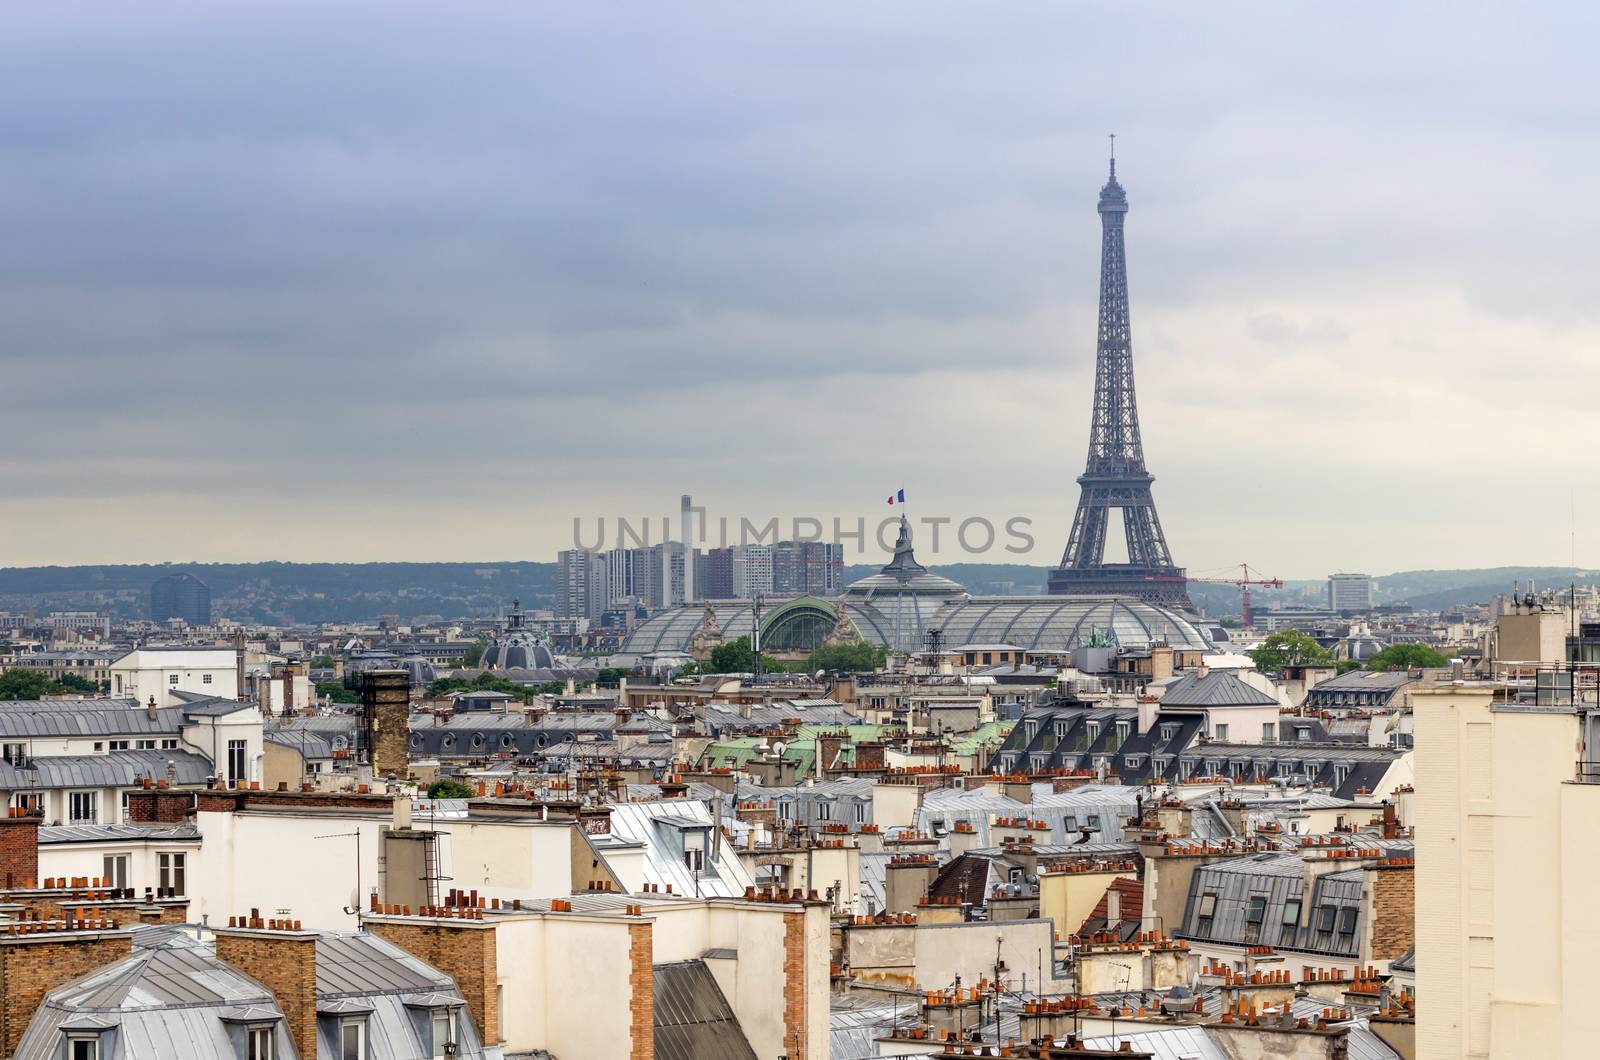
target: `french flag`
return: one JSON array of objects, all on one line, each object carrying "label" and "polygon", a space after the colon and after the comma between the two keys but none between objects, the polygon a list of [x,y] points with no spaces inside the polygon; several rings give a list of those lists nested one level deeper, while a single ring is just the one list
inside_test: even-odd
[{"label": "french flag", "polygon": [[905,504],[905,492],[903,488],[886,498],[889,505],[893,505],[897,503],[901,504]]}]

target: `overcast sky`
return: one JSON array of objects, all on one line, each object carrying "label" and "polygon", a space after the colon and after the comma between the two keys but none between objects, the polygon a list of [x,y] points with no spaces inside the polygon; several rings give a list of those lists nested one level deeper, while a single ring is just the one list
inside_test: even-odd
[{"label": "overcast sky", "polygon": [[739,3],[396,4],[385,3],[156,4],[5,5],[0,21],[0,565],[185,560],[549,559],[572,538],[573,520],[669,513],[688,491],[715,516],[882,518],[886,493],[904,485],[915,515],[1032,519],[1036,563],[1059,559],[1088,442],[1105,133],[1119,134],[1140,412],[1157,502],[1175,558],[1194,572],[1244,561],[1277,575],[1569,561],[1598,563],[1600,406],[1600,94],[1591,68],[1600,19],[1584,4],[1533,15],[1470,5]]}]

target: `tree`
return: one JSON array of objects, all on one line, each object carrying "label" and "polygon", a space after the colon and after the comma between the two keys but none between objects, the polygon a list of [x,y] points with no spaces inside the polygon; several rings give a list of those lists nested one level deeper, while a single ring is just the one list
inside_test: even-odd
[{"label": "tree", "polygon": [[487,645],[483,639],[475,640],[462,657],[461,664],[462,668],[475,668],[480,665],[482,657]]},{"label": "tree", "polygon": [[1384,671],[1394,668],[1402,669],[1443,667],[1449,663],[1449,657],[1425,645],[1417,644],[1399,643],[1388,646],[1370,657],[1365,664],[1365,669],[1373,671]]},{"label": "tree", "polygon": [[523,703],[530,703],[541,692],[561,692],[565,686],[560,682],[551,682],[536,689],[510,680],[486,671],[471,679],[454,676],[437,679],[428,686],[427,693],[430,697],[441,697],[457,691],[489,691],[502,692],[513,696]]},{"label": "tree", "polygon": [[1311,637],[1296,629],[1274,631],[1266,637],[1260,646],[1250,652],[1257,668],[1267,673],[1280,673],[1288,666],[1330,666],[1334,664],[1333,654]]},{"label": "tree", "polygon": [[598,673],[595,682],[598,687],[605,688],[619,688],[621,677],[625,676],[626,670],[614,668],[601,668]]},{"label": "tree", "polygon": [[315,687],[317,693],[328,698],[332,703],[351,704],[360,702],[360,696],[358,692],[348,687],[341,682],[318,682]]},{"label": "tree", "polygon": [[1351,659],[1338,659],[1336,665],[1336,674],[1343,675],[1352,671],[1362,669],[1362,664],[1359,660]]},{"label": "tree", "polygon": [[742,635],[736,640],[719,645],[712,650],[706,669],[713,673],[745,673],[753,671],[754,659],[750,638]]},{"label": "tree", "polygon": [[88,695],[96,695],[103,690],[104,683],[93,681],[72,673],[64,673],[54,681],[58,690],[76,692]]},{"label": "tree", "polygon": [[825,644],[814,651],[808,661],[809,669],[851,673],[874,671],[883,667],[887,658],[887,647],[864,641],[852,643]]},{"label": "tree", "polygon": [[37,671],[20,669],[8,669],[0,673],[0,700],[39,700],[43,695],[61,691],[61,688],[46,675]]},{"label": "tree", "polygon": [[309,669],[333,669],[336,665],[336,661],[330,656],[324,655],[313,658],[308,664]]},{"label": "tree", "polygon": [[[699,672],[719,674],[752,673],[754,668],[754,657],[749,636],[742,636],[733,641],[725,643],[713,649],[709,660],[699,668]],[[776,673],[789,672],[794,668],[763,653],[762,658],[763,673]]]},{"label": "tree", "polygon": [[476,789],[461,781],[449,778],[443,778],[435,781],[428,787],[427,794],[429,798],[438,799],[466,799],[476,797],[477,793]]}]

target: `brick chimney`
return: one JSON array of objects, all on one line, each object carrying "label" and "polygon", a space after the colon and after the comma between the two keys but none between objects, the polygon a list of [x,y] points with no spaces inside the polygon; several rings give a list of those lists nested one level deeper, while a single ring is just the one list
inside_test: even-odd
[{"label": "brick chimney", "polygon": [[5,925],[0,936],[0,1055],[11,1057],[46,995],[64,984],[131,955],[131,934],[117,928],[107,919],[85,921],[29,921]]},{"label": "brick chimney", "polygon": [[38,831],[43,815],[28,815],[13,806],[5,817],[0,817],[0,880],[7,888],[32,886],[38,875]]},{"label": "brick chimney", "polygon": [[286,1029],[295,1046],[297,1056],[317,1057],[316,931],[301,931],[298,921],[263,920],[256,909],[247,917],[229,917],[229,927],[213,929],[218,958],[259,982],[270,991],[284,1015]]},{"label": "brick chimney", "polygon": [[130,823],[145,823],[178,824],[186,820],[192,809],[195,799],[191,792],[174,790],[164,787],[164,780],[161,787],[151,787],[127,792],[127,818]]},{"label": "brick chimney", "polygon": [[[500,1015],[498,1010],[496,926],[494,920],[472,919],[460,915],[432,916],[382,915],[374,911],[363,917],[363,928],[437,968],[455,980],[481,1037],[487,1045],[499,1042]],[[438,910],[459,913],[471,910]]]}]

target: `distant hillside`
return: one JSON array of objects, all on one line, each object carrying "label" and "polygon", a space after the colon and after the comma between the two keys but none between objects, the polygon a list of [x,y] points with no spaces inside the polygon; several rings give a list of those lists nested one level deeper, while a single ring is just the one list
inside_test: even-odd
[{"label": "distant hillside", "polygon": [[1506,594],[1523,587],[1531,580],[1537,589],[1560,589],[1572,584],[1585,585],[1594,583],[1599,576],[1596,571],[1565,567],[1498,567],[1472,570],[1427,570],[1399,572],[1379,579],[1377,596],[1381,603],[1408,603],[1418,608],[1437,609],[1490,600],[1497,594]]},{"label": "distant hillside", "polygon": [[[146,612],[149,587],[159,576],[179,570],[191,571],[211,586],[214,614],[249,622],[284,624],[367,620],[391,613],[405,619],[430,615],[458,618],[497,615],[515,598],[530,608],[552,608],[556,601],[556,564],[531,562],[312,564],[270,562],[242,564],[104,565],[68,567],[0,568],[0,610],[98,609],[121,619],[142,617]],[[1539,588],[1593,583],[1597,572],[1555,567],[1499,567],[1486,569],[1404,571],[1378,577],[1378,601],[1435,609],[1486,601],[1532,579]],[[930,567],[978,595],[1023,595],[1043,592],[1049,567],[1043,565],[960,563]],[[1326,591],[1323,580],[1288,581],[1283,589],[1253,592],[1256,607],[1323,605]],[[1239,616],[1241,595],[1234,586],[1191,583],[1188,590],[1196,605],[1213,617]],[[858,564],[845,567],[846,583],[878,571],[878,564]]]},{"label": "distant hillside", "polygon": [[379,615],[469,617],[496,614],[517,597],[529,608],[553,607],[556,593],[556,564],[519,562],[451,563],[267,563],[237,564],[105,565],[71,567],[0,568],[0,609],[100,609],[118,618],[141,618],[146,612],[150,584],[167,573],[187,570],[206,582],[212,593],[213,614],[239,620],[279,624],[350,621],[375,618]]}]

